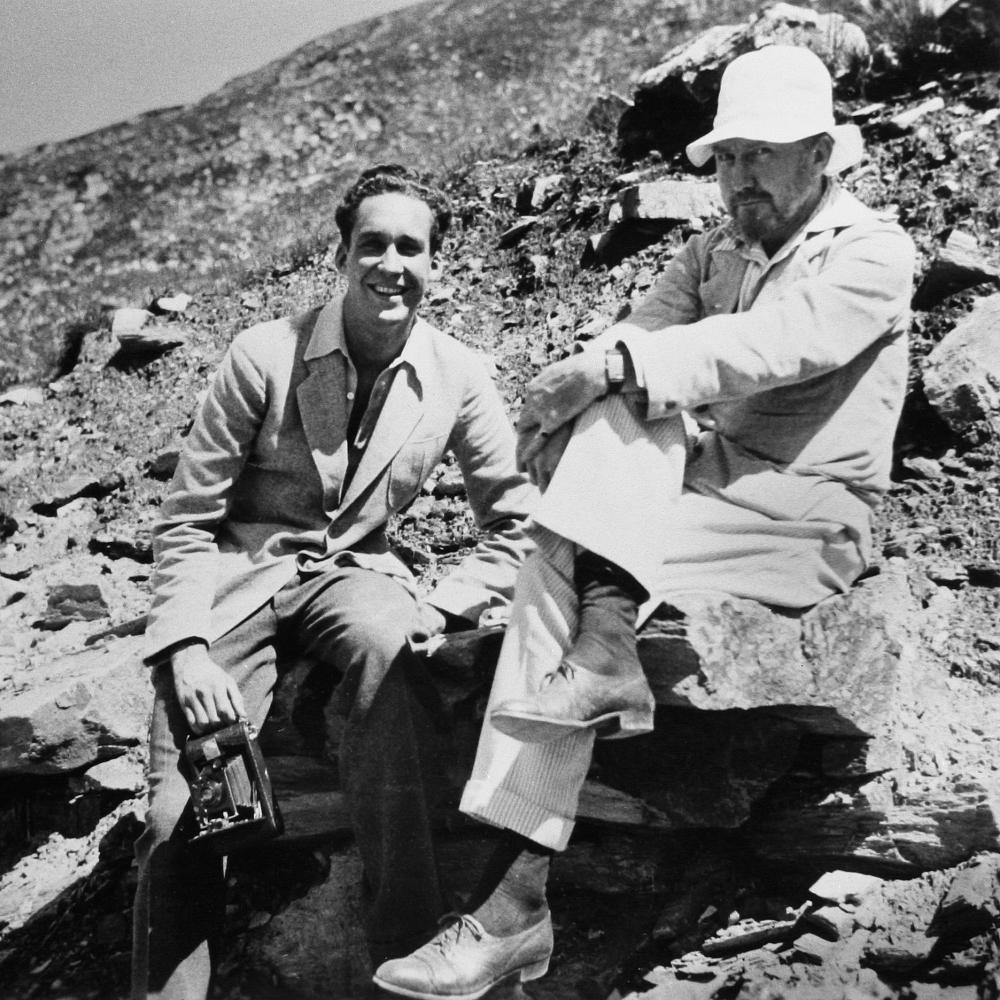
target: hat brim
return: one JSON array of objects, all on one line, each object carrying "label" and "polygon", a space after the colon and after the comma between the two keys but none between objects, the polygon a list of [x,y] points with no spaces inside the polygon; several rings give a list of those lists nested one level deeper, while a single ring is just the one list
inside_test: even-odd
[{"label": "hat brim", "polygon": [[[738,128],[732,127],[717,128],[686,146],[686,154],[694,165],[700,167],[707,163],[713,156],[712,146],[720,142],[738,138],[761,142],[782,143],[795,142],[817,133],[811,132],[802,135],[801,129],[792,125],[784,129],[770,121],[766,131],[754,128],[752,122]],[[820,130],[831,135],[834,143],[829,162],[824,173],[835,175],[859,162],[863,158],[864,146],[860,129],[854,124],[843,124]]]}]

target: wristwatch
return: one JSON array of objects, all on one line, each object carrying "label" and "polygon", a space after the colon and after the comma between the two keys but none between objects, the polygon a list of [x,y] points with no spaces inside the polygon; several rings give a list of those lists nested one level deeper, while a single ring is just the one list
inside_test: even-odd
[{"label": "wristwatch", "polygon": [[619,348],[613,348],[606,351],[605,356],[605,371],[608,388],[608,392],[612,394],[621,392],[626,379],[626,369],[624,353]]}]

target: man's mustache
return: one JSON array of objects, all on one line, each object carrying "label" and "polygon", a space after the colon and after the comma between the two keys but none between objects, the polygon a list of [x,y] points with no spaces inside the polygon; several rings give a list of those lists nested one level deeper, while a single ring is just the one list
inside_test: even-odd
[{"label": "man's mustache", "polygon": [[738,206],[742,204],[755,202],[764,200],[769,201],[772,199],[768,193],[761,191],[744,191],[733,196],[734,205]]}]

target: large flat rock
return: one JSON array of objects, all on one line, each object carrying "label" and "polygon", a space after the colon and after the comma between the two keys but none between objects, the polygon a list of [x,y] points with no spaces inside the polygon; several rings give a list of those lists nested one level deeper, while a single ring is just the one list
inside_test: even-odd
[{"label": "large flat rock", "polygon": [[146,739],[153,693],[148,670],[141,661],[142,638],[129,637],[66,656],[47,670],[49,680],[5,701],[0,708],[0,776],[55,774],[83,770],[97,763],[121,755]]},{"label": "large flat rock", "polygon": [[709,710],[768,708],[799,722],[808,731],[833,736],[875,736],[888,723],[901,691],[900,663],[912,636],[916,604],[902,570],[889,570],[863,582],[846,595],[831,598],[801,613],[772,609],[752,601],[718,594],[691,593],[674,595],[640,634],[639,653],[659,705]]}]

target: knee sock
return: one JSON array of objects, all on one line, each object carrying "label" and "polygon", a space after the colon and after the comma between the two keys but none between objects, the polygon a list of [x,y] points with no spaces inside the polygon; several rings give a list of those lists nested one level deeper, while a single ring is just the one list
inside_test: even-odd
[{"label": "knee sock", "polygon": [[505,830],[487,864],[479,883],[469,899],[468,910],[481,922],[488,933],[500,937],[512,935],[526,929],[539,921],[543,917],[547,907],[545,891],[552,851],[518,834]]}]

